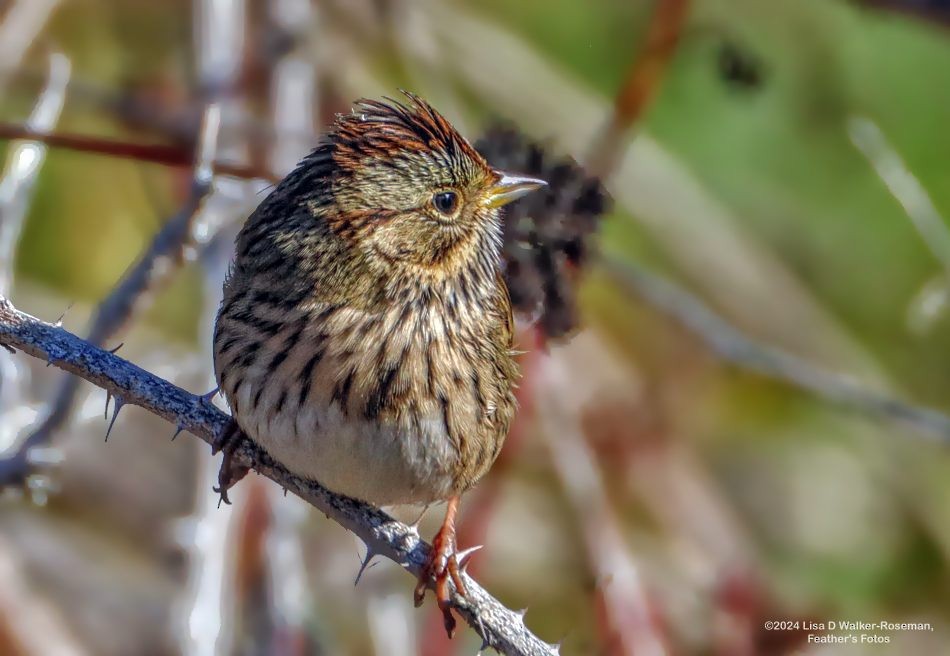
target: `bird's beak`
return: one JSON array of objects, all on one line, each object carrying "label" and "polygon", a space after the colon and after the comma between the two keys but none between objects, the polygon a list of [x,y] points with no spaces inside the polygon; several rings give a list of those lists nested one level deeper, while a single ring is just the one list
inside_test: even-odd
[{"label": "bird's beak", "polygon": [[500,178],[488,191],[486,203],[489,208],[498,208],[518,199],[535,190],[548,185],[545,181],[540,179],[522,176],[518,176],[500,172]]}]

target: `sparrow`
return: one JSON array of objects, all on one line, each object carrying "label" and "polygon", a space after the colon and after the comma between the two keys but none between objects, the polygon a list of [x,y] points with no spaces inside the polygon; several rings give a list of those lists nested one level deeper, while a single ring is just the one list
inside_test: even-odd
[{"label": "sparrow", "polygon": [[225,452],[217,489],[227,501],[227,489],[245,474],[229,458],[234,445],[245,435],[293,473],[315,481],[332,491],[379,506],[447,502],[445,518],[434,539],[431,559],[415,591],[417,606],[431,580],[450,637],[456,624],[449,609],[450,581],[464,595],[455,540],[455,523],[460,497],[484,476],[500,452],[516,409],[514,390],[518,379],[511,302],[502,272],[502,207],[545,185],[544,180],[495,170],[443,116],[418,96],[404,91],[405,100],[359,100],[349,114],[339,115],[314,151],[271,191],[241,229],[214,329],[214,368],[219,387],[231,408],[232,422],[215,444]]}]

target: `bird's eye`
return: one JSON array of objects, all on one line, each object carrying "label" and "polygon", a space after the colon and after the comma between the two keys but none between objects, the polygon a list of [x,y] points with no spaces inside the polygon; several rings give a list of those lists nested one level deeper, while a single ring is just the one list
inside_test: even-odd
[{"label": "bird's eye", "polygon": [[433,197],[432,201],[435,208],[441,213],[445,215],[451,215],[456,209],[458,205],[458,196],[455,192],[449,191],[436,193]]}]

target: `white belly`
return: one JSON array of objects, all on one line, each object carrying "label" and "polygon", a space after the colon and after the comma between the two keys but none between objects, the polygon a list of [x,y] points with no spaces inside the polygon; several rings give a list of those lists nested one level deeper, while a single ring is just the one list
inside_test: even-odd
[{"label": "white belly", "polygon": [[[304,406],[267,417],[257,413],[244,421],[242,427],[246,433],[293,473],[317,481],[332,491],[366,501],[378,506],[404,504],[424,504],[446,499],[452,495],[455,481],[452,466],[457,457],[446,434],[445,424],[440,412],[430,413],[414,425],[367,420],[358,416],[344,416],[337,403],[324,407]],[[239,403],[248,408],[253,387],[249,386]],[[261,402],[263,408],[271,405]]]}]

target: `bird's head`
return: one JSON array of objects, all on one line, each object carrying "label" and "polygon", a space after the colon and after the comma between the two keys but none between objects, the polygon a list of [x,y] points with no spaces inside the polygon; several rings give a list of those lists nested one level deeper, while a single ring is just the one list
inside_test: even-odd
[{"label": "bird's head", "polygon": [[488,263],[494,270],[501,246],[500,207],[546,184],[542,180],[496,171],[430,104],[407,92],[405,102],[361,100],[351,113],[339,116],[325,140],[302,165],[319,175],[323,188],[307,200],[311,212],[323,218],[336,234],[350,242],[374,263],[395,273],[442,275],[477,262]]}]

